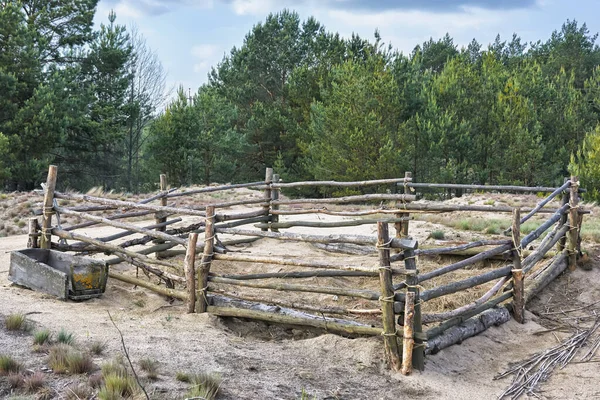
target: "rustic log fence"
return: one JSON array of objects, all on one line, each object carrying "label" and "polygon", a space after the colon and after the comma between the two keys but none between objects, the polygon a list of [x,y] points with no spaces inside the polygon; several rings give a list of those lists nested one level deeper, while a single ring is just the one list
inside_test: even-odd
[{"label": "rustic log fence", "polygon": [[[413,368],[424,369],[425,357],[510,318],[509,309],[518,322],[524,322],[524,304],[563,271],[576,265],[582,216],[586,211],[580,209],[578,178],[572,176],[559,188],[508,186],[457,185],[413,182],[409,172],[402,178],[349,182],[324,181],[283,183],[269,167],[263,181],[244,184],[222,185],[184,191],[168,189],[165,175],[161,175],[159,193],[137,202],[56,191],[57,169],[51,165],[45,187],[41,224],[31,219],[28,246],[90,254],[103,253],[113,255],[105,261],[110,265],[125,261],[160,281],[159,285],[137,276],[109,271],[109,277],[185,302],[187,311],[310,327],[347,335],[382,336],[387,361],[391,368],[408,375]],[[512,213],[512,225],[505,231],[506,239],[482,240],[448,247],[422,248],[410,236],[410,214],[451,212],[456,211]],[[338,244],[370,247],[380,255],[378,262],[336,262],[329,259],[316,261],[306,256],[281,256],[231,251],[230,246],[262,239],[326,245]],[[532,208],[415,203],[415,188],[460,189],[524,192],[548,192],[548,196]],[[322,198],[289,199],[280,195],[281,191],[298,187],[393,188],[387,192]],[[256,196],[233,201],[184,207],[168,203],[170,199],[247,187],[261,191]],[[434,313],[423,312],[429,301],[487,284],[483,296],[452,310]],[[476,252],[464,259],[427,271],[419,271],[418,257],[460,254],[465,251]],[[376,224],[378,235],[316,234],[315,230]],[[504,260],[503,265],[474,271],[468,278],[454,279],[452,273],[498,257]],[[74,232],[98,224],[120,229],[121,233],[95,238]],[[281,220],[282,216],[322,214],[353,218],[333,221]],[[535,215],[549,215],[535,231],[521,237],[521,225]],[[65,227],[52,224],[53,214],[76,217],[87,222]],[[268,272],[222,273],[223,267],[260,265]],[[139,226],[122,220],[145,216],[154,217],[154,224]],[[58,205],[55,199],[86,202],[76,206]],[[451,281],[439,286],[431,285],[434,279],[446,275]],[[548,263],[538,266],[553,248],[558,250]],[[310,233],[284,232],[291,228],[311,228]],[[548,208],[552,200],[563,196],[559,208]],[[285,294],[289,292],[311,294],[295,299]],[[337,284],[335,278],[353,282],[350,287]],[[545,234],[532,252],[524,250]],[[94,212],[116,211],[112,216],[100,216]],[[366,210],[364,204],[375,202],[376,206]],[[395,235],[389,235],[390,223],[395,229]],[[171,257],[184,254],[183,261]],[[131,235],[137,235],[135,239],[121,240]],[[395,189],[397,185],[405,188],[400,193]],[[257,208],[239,210],[239,206]],[[62,239],[52,243],[52,236]],[[329,279],[325,285],[318,279]]]}]

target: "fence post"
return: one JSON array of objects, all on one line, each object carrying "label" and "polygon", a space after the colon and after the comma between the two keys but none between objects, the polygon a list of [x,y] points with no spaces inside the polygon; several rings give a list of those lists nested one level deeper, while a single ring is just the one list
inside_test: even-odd
[{"label": "fence post", "polygon": [[[407,293],[409,292],[414,293],[414,303],[413,334],[422,333],[420,294],[419,281],[416,260],[415,250],[417,249],[418,245],[413,249],[408,249],[404,251],[405,268],[406,276]],[[424,370],[424,359],[425,351],[423,341],[415,337],[412,357],[413,367],[414,367],[421,371]]]},{"label": "fence post", "polygon": [[390,260],[390,244],[388,224],[383,222],[378,222],[378,245],[380,266],[379,271],[381,294],[380,298],[382,313],[383,331],[386,357],[392,369],[399,371],[402,365],[400,350],[396,327],[394,311],[394,293]]},{"label": "fence post", "polygon": [[29,218],[28,231],[28,239],[27,248],[39,248],[39,240],[38,242],[40,227],[37,218],[33,217]]},{"label": "fence post", "polygon": [[206,206],[206,214],[204,246],[203,254],[200,267],[198,274],[198,282],[197,286],[198,296],[196,309],[198,313],[202,313],[206,312],[208,304],[207,299],[207,291],[208,279],[213,253],[215,238],[215,231],[214,227],[215,215],[215,206]]},{"label": "fence post", "polygon": [[520,323],[524,323],[524,308],[525,304],[524,299],[524,277],[521,262],[520,230],[520,209],[516,207],[513,211],[513,219],[511,228],[513,247],[511,254],[513,265],[512,273],[513,283],[513,314],[516,321]]},{"label": "fence post", "polygon": [[405,298],[405,305],[404,324],[402,354],[402,368],[401,373],[404,375],[408,375],[412,373],[414,338],[414,304],[415,292],[407,292]]},{"label": "fence post", "polygon": [[[267,167],[265,174],[265,184],[267,187],[265,188],[263,198],[267,204],[263,208],[267,216],[271,216],[270,211],[272,197],[271,190],[271,185],[273,181],[273,168]],[[262,231],[268,231],[268,228],[261,228]]]},{"label": "fence post", "polygon": [[[271,192],[271,201],[275,201],[279,200],[280,190],[279,188],[274,188]],[[278,223],[279,221],[279,215],[273,214],[270,219],[271,223]],[[279,174],[274,174],[273,177],[273,181],[274,183],[278,183],[280,182],[280,178]],[[276,205],[272,204],[271,209],[274,210],[278,210],[280,205]],[[272,233],[273,232],[279,232],[279,229],[275,228],[271,228]]]},{"label": "fence post", "polygon": [[[163,192],[167,190],[167,178],[166,174],[160,174],[160,191]],[[167,221],[167,216],[160,216],[163,214],[159,212],[155,214],[155,224],[159,224],[163,223]],[[167,198],[163,196],[160,200],[160,206],[167,206]],[[156,228],[156,232],[157,231],[165,232],[166,228],[165,226]],[[159,239],[155,239],[152,243],[159,244],[164,243],[164,241]],[[156,252],[156,258],[159,259],[164,258],[161,252]]]},{"label": "fence post", "polygon": [[53,207],[54,194],[57,178],[57,166],[50,164],[47,178],[42,212],[43,212],[40,247],[43,249],[51,249],[51,236],[52,216],[54,212]]},{"label": "fence post", "polygon": [[[557,250],[558,252],[562,252],[565,248],[566,240],[568,235],[564,235],[559,241],[557,245]],[[564,194],[562,198],[561,207],[567,204],[569,204],[570,200],[570,192],[568,192]],[[561,227],[562,226],[567,223],[567,221],[568,217],[566,213],[561,216],[560,223]],[[566,178],[565,177],[564,182],[566,182],[570,178]]]},{"label": "fence post", "polygon": [[[408,237],[409,224],[408,220],[409,214],[407,213],[398,213],[394,215],[397,218],[405,217],[407,219],[404,221],[400,221],[395,223],[396,238]],[[406,184],[409,183],[405,180],[404,187],[404,194],[410,194],[410,187]],[[405,179],[413,177],[412,176],[412,173],[407,171],[405,174]],[[400,202],[396,202],[396,207],[399,208]]]},{"label": "fence post", "polygon": [[579,230],[578,224],[579,220],[578,212],[579,206],[579,198],[578,194],[579,184],[579,178],[576,176],[571,176],[570,196],[569,203],[570,207],[569,214],[569,221],[568,242],[567,246],[569,257],[569,270],[574,271],[577,265],[577,253]]},{"label": "fence post", "polygon": [[198,233],[190,233],[184,261],[184,270],[186,278],[187,289],[188,295],[188,313],[195,313],[196,294],[195,281],[196,277],[195,270],[195,261],[197,241],[198,237]]}]

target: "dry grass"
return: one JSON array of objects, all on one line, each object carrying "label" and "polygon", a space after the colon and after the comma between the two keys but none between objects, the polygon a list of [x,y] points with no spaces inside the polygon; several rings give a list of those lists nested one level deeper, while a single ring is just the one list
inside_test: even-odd
[{"label": "dry grass", "polygon": [[67,387],[65,391],[65,398],[68,400],[77,400],[88,399],[93,398],[93,389],[89,386],[83,383],[74,383]]},{"label": "dry grass", "polygon": [[24,376],[20,373],[10,373],[7,378],[7,381],[10,387],[10,388],[14,389],[23,387],[24,383]]},{"label": "dry grass", "polygon": [[133,396],[138,390],[137,384],[135,380],[128,371],[126,367],[121,362],[114,360],[102,365],[101,369],[102,373],[103,382],[97,395],[100,400],[114,400],[126,398]]},{"label": "dry grass", "polygon": [[105,350],[107,346],[106,342],[105,342],[97,340],[91,343],[89,347],[90,348],[90,352],[95,355],[102,355]]},{"label": "dry grass", "polygon": [[25,315],[23,314],[17,313],[19,314],[12,314],[6,317],[5,322],[5,326],[7,330],[11,331],[26,330],[27,327]]},{"label": "dry grass", "polygon": [[23,386],[28,393],[34,393],[46,385],[46,377],[44,373],[38,371],[25,377]]},{"label": "dry grass", "polygon": [[192,398],[201,398],[207,400],[213,400],[217,397],[222,381],[221,375],[214,373],[198,373],[191,376],[191,382],[192,386],[185,397]]},{"label": "dry grass", "polygon": [[11,357],[7,355],[0,355],[0,375],[7,375],[12,373],[16,373],[20,372],[23,368],[21,363],[15,360]]},{"label": "dry grass", "polygon": [[42,329],[44,330],[36,331],[34,334],[34,342],[33,340],[34,345],[42,346],[43,345],[49,342],[51,337],[51,332],[47,329]]},{"label": "dry grass", "polygon": [[146,372],[146,375],[148,379],[152,380],[156,380],[158,377],[158,368],[159,364],[156,360],[148,358],[144,358],[139,361],[139,365],[142,371]]},{"label": "dry grass", "polygon": [[78,374],[90,372],[93,368],[93,363],[89,355],[81,352],[65,344],[58,344],[51,347],[49,351],[48,364],[55,373],[65,373]]}]

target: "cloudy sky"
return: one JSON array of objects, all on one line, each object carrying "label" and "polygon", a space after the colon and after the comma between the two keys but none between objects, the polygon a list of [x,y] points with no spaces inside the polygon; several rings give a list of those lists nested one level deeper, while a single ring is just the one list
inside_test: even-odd
[{"label": "cloudy sky", "polygon": [[503,39],[510,39],[515,32],[526,42],[545,40],[568,19],[585,22],[592,33],[600,32],[600,1],[594,0],[302,0],[100,0],[96,21],[97,25],[107,20],[108,11],[116,10],[118,23],[126,25],[135,24],[147,39],[148,43],[158,54],[169,75],[169,85],[181,85],[194,91],[207,80],[207,74],[233,46],[240,46],[246,33],[257,23],[263,21],[268,14],[287,8],[297,11],[303,20],[312,15],[330,31],[336,31],[348,38],[353,32],[372,40],[375,29],[379,29],[382,39],[405,53],[409,53],[416,45],[432,37],[436,39],[448,32],[459,46],[466,46],[474,37],[486,47],[499,33]]}]

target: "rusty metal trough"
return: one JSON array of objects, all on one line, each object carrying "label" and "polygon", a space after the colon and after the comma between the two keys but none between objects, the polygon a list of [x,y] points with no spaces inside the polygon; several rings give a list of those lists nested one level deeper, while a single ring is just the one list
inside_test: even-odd
[{"label": "rusty metal trough", "polygon": [[101,296],[105,291],[108,274],[108,267],[106,263],[99,260],[71,255],[53,250],[33,248],[11,252],[11,257],[9,273],[9,280],[16,284],[20,285],[55,296],[61,299],[84,300]]}]

